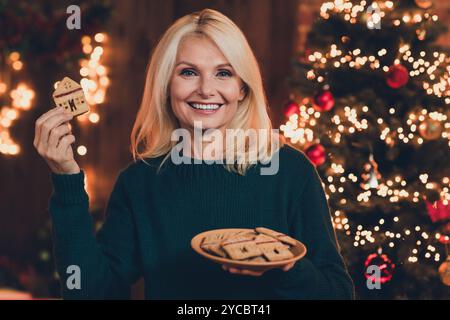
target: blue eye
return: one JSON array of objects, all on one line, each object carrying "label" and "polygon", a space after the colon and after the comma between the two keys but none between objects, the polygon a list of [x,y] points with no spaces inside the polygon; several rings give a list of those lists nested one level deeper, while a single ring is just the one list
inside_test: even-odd
[{"label": "blue eye", "polygon": [[219,71],[219,76],[222,77],[231,77],[232,75],[232,73],[226,70],[221,70],[223,71]]},{"label": "blue eye", "polygon": [[181,71],[180,75],[191,76],[196,74],[192,71],[193,70],[188,69],[185,69]]},{"label": "blue eye", "polygon": [[[183,69],[180,73],[180,75],[189,77],[194,76],[196,76],[196,72],[191,69]],[[218,72],[217,76],[220,77],[231,77],[232,75],[232,73],[230,71],[226,70],[222,70]]]}]

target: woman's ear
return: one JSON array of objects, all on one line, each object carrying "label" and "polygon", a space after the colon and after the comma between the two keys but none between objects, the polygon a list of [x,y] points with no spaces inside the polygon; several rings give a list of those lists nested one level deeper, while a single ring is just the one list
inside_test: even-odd
[{"label": "woman's ear", "polygon": [[239,102],[243,101],[245,98],[248,92],[248,88],[246,84],[244,83],[241,87],[239,99]]}]

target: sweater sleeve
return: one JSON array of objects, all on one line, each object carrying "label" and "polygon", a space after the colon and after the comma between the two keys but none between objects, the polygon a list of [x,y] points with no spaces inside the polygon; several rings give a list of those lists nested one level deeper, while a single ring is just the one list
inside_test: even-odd
[{"label": "sweater sleeve", "polygon": [[57,270],[61,279],[62,295],[64,299],[104,299],[129,298],[131,284],[137,280],[140,274],[134,225],[128,200],[123,180],[122,173],[118,177],[107,205],[105,223],[96,235],[94,231],[92,218],[89,213],[89,199],[84,187],[84,180],[85,174],[83,170],[77,174],[60,174],[50,173],[53,186],[53,191],[49,203],[49,210],[53,224],[53,233],[54,251]]},{"label": "sweater sleeve", "polygon": [[353,283],[348,273],[342,257],[339,252],[339,248],[334,230],[332,226],[328,204],[317,169],[308,161],[307,179],[298,202],[299,209],[296,214],[291,217],[289,222],[290,234],[304,243],[307,248],[307,255],[298,261],[293,268],[286,272],[278,269],[277,285],[275,285],[275,293],[277,298],[288,299],[354,299],[354,292]]}]

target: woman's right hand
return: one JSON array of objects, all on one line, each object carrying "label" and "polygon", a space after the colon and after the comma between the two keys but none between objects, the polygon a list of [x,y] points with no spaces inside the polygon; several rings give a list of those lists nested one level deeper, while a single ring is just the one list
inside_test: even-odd
[{"label": "woman's right hand", "polygon": [[75,174],[80,172],[80,169],[74,158],[73,152],[71,144],[75,141],[75,136],[71,134],[71,127],[69,123],[73,116],[70,112],[65,111],[63,107],[58,107],[52,109],[45,113],[36,120],[35,129],[34,146],[38,152],[44,159],[50,167],[51,171],[57,174]]}]

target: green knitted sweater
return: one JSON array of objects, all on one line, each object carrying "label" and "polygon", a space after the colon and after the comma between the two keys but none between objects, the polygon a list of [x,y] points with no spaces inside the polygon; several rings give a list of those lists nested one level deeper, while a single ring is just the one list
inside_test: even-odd
[{"label": "green knitted sweater", "polygon": [[[53,223],[54,254],[61,281],[63,297],[67,299],[105,299],[128,298],[131,285],[142,276],[145,281],[145,295],[147,299],[349,299],[354,297],[353,285],[340,254],[332,224],[327,201],[320,178],[315,168],[303,153],[285,144],[279,151],[279,171],[273,175],[260,175],[260,169],[270,164],[257,163],[248,170],[245,176],[227,171],[222,164],[174,164],[169,158],[158,173],[157,166],[163,157],[132,162],[119,173],[107,205],[105,222],[96,234],[89,211],[89,199],[84,187],[84,172],[68,175],[50,173],[53,189],[49,202],[49,210]],[[254,228],[261,225],[287,234],[303,242],[309,251],[291,270],[272,269],[258,277],[228,273],[219,265],[195,253],[190,246],[191,238],[202,231],[221,228]]]}]

